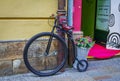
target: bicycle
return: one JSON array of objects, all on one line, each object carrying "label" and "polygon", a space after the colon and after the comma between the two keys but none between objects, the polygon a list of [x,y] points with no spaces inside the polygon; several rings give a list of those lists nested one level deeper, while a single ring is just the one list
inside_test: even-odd
[{"label": "bicycle", "polygon": [[[78,71],[80,71],[81,72],[86,70],[88,66],[88,62],[87,61],[83,59],[84,60],[78,60],[80,59],[76,58],[76,54],[74,40],[72,36],[72,33],[73,27],[69,27],[66,22],[67,22],[66,19],[62,18],[60,19],[62,20],[58,20],[56,16],[54,23],[54,25],[51,32],[43,32],[38,34],[34,36],[30,39],[28,41],[25,46],[24,50],[23,57],[26,67],[33,73],[39,76],[48,76],[53,75],[55,74],[63,68],[66,62],[68,54],[68,48],[64,38],[63,38],[56,34],[63,31],[67,36],[68,40],[70,40],[73,47],[71,48],[73,48],[74,60],[76,60],[78,61],[77,66]],[[63,57],[59,58],[60,54]],[[58,32],[56,33],[55,34],[55,29]],[[59,64],[58,61],[58,60],[60,60]],[[60,22],[60,24],[57,23]]]}]

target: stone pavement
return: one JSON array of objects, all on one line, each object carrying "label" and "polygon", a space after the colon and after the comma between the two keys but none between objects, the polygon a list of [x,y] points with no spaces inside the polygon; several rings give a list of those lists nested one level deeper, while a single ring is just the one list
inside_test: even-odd
[{"label": "stone pavement", "polygon": [[31,73],[22,74],[7,76],[4,77],[0,77],[0,81],[120,81],[120,57],[116,57],[118,58],[114,58],[103,60],[90,60],[89,62],[89,66],[86,72],[79,72],[76,70],[72,68],[68,68],[64,71],[66,72],[59,73],[55,75],[46,77],[39,77]]}]

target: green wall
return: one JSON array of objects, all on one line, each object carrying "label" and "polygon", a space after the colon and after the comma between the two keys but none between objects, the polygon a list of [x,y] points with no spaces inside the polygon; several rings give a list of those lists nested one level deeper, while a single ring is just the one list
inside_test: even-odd
[{"label": "green wall", "polygon": [[84,36],[87,36],[85,35],[89,36],[94,37],[94,31],[95,17],[95,12],[96,0],[82,0],[82,23],[81,28],[82,26],[82,31],[84,32]]}]

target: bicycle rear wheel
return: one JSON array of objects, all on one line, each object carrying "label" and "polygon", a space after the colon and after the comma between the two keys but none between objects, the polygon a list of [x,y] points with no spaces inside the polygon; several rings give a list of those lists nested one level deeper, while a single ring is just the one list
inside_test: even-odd
[{"label": "bicycle rear wheel", "polygon": [[[65,65],[67,57],[67,48],[66,44],[62,38],[54,34],[52,34],[49,32],[43,32],[45,33],[41,33],[34,36],[28,41],[24,49],[24,56],[23,56],[26,67],[33,73],[40,76],[47,76],[52,75],[56,73],[60,70],[61,70],[64,65]],[[47,49],[50,49],[48,50],[47,51],[46,53],[46,48]],[[51,37],[51,41],[50,43],[50,39]],[[48,45],[49,42],[49,47]]]},{"label": "bicycle rear wheel", "polygon": [[79,62],[77,64],[77,68],[79,72],[83,72],[87,70],[88,66],[88,64],[87,60],[79,60]]}]

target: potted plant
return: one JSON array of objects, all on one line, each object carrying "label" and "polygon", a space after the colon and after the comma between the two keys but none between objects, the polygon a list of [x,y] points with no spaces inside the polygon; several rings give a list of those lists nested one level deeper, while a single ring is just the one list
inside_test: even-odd
[{"label": "potted plant", "polygon": [[90,36],[86,36],[84,37],[79,37],[75,39],[75,45],[80,48],[91,48],[93,46],[94,42]]},{"label": "potted plant", "polygon": [[[76,54],[76,57],[80,60],[86,60],[87,62],[87,58],[89,50],[94,44],[94,42],[90,36],[85,36],[83,37],[79,37],[75,39],[75,43],[77,51],[76,49],[77,56]],[[77,68],[77,64],[78,62],[76,59],[73,65],[74,68]]]}]

